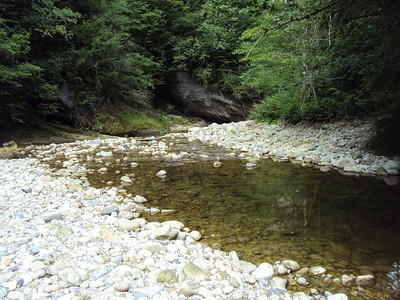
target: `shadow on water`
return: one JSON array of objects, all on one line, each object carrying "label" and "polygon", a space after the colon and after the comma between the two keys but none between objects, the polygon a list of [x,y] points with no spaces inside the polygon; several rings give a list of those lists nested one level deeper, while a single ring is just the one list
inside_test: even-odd
[{"label": "shadow on water", "polygon": [[[369,177],[344,176],[334,172],[324,173],[316,169],[299,167],[290,163],[281,163],[268,159],[260,160],[255,169],[245,169],[246,161],[231,158],[221,149],[177,140],[172,151],[185,151],[196,154],[206,154],[210,156],[207,160],[195,156],[174,161],[133,154],[130,159],[111,165],[105,175],[95,172],[87,176],[93,186],[104,187],[106,181],[120,182],[121,175],[135,173],[134,183],[123,187],[130,193],[142,195],[150,200],[147,206],[162,209],[176,209],[177,213],[167,216],[146,216],[148,220],[159,221],[174,219],[184,222],[187,227],[202,232],[204,242],[210,245],[217,243],[226,251],[236,250],[240,258],[254,263],[287,259],[297,260],[302,266],[322,265],[333,275],[374,273],[378,278],[379,285],[375,288],[398,290],[400,250],[400,185],[388,186],[384,181]],[[213,162],[218,155],[223,163],[220,168],[213,167]],[[167,171],[166,178],[159,178],[154,175],[161,169]],[[129,165],[132,161],[139,163],[135,169]],[[113,159],[129,156],[125,154],[115,155]],[[91,169],[100,168],[91,162]],[[116,176],[115,171],[123,172]]]}]

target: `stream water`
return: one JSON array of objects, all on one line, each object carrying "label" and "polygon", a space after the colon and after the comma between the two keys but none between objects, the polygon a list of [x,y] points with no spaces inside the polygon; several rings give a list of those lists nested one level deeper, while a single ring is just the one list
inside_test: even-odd
[{"label": "stream water", "polygon": [[[350,275],[375,274],[378,282],[367,298],[394,299],[399,288],[400,269],[398,263],[400,259],[400,185],[389,186],[384,181],[369,177],[344,176],[334,171],[325,173],[315,169],[301,167],[289,162],[282,163],[267,159],[260,160],[255,169],[246,169],[246,161],[232,156],[222,148],[207,146],[200,143],[189,143],[185,138],[165,140],[170,146],[169,152],[179,153],[183,151],[191,154],[179,159],[165,159],[135,152],[114,154],[107,173],[91,172],[87,175],[89,182],[95,187],[105,187],[107,182],[114,182],[116,187],[121,184],[120,177],[125,174],[135,174],[133,184],[123,186],[128,193],[141,195],[150,200],[147,206],[162,209],[175,209],[176,213],[167,216],[157,215],[144,216],[150,221],[179,220],[192,230],[199,230],[203,236],[203,243],[229,251],[235,250],[241,259],[257,263],[266,261],[272,263],[278,260],[291,259],[299,262],[301,266],[324,266],[333,276]],[[83,156],[81,161],[94,171],[104,164],[88,161]],[[330,281],[330,288],[347,294],[352,291]],[[162,169],[168,172],[166,178],[159,178],[154,175]],[[213,164],[217,157],[221,158],[222,166],[216,169]],[[131,162],[139,163],[137,167],[132,167]]]}]

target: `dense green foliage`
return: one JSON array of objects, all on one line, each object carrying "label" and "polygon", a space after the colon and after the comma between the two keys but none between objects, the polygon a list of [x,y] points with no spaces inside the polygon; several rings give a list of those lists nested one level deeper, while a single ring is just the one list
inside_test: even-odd
[{"label": "dense green foliage", "polygon": [[[295,1],[290,5],[277,1],[275,9],[266,11],[253,27],[244,33],[243,38],[250,41],[243,49],[244,53],[248,52],[253,43],[261,34],[265,34],[248,56],[251,66],[244,75],[245,83],[259,90],[265,97],[254,114],[258,119],[286,119],[293,122],[326,120],[347,117],[364,117],[387,111],[388,106],[398,105],[400,88],[394,83],[399,80],[400,62],[397,54],[400,48],[396,36],[399,32],[399,3],[392,0],[369,2],[355,0],[334,2],[324,1]],[[265,29],[292,19],[296,20],[266,33]]]},{"label": "dense green foliage", "polygon": [[0,122],[23,122],[34,117],[54,116],[61,107],[57,97],[60,87],[67,85],[73,88],[75,97],[73,109],[81,125],[92,126],[87,120],[96,119],[96,111],[119,103],[139,108],[150,102],[154,88],[161,83],[169,70],[186,69],[205,85],[213,85],[237,98],[250,98],[259,102],[252,116],[260,120],[284,119],[292,122],[329,120],[337,118],[374,116],[385,124],[397,122],[400,109],[399,98],[400,42],[399,38],[400,4],[395,0],[362,1],[306,0],[184,0],[84,0],[80,1],[62,0],[6,0],[0,5]]}]

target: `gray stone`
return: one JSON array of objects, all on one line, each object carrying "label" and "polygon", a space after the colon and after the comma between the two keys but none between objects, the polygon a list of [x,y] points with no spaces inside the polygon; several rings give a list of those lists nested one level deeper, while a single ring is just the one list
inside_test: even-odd
[{"label": "gray stone", "polygon": [[0,288],[0,299],[2,299],[6,297],[8,293],[9,292],[7,288],[1,287]]},{"label": "gray stone", "polygon": [[175,228],[181,230],[185,227],[183,223],[178,221],[166,221],[161,223],[162,226],[170,226],[171,228]]},{"label": "gray stone", "polygon": [[92,200],[96,199],[96,194],[94,192],[90,191],[85,191],[82,197],[83,200]]},{"label": "gray stone", "polygon": [[51,222],[49,221],[61,219],[63,218],[63,215],[59,212],[52,212],[54,213],[50,213],[45,216],[43,220],[46,222]]},{"label": "gray stone", "polygon": [[144,203],[149,201],[145,198],[139,195],[136,195],[134,198],[134,202],[139,203]]},{"label": "gray stone", "polygon": [[303,277],[301,277],[296,280],[299,285],[305,286],[307,284],[307,280]]},{"label": "gray stone", "polygon": [[342,169],[343,169],[345,165],[349,163],[349,160],[341,160],[337,166],[337,168]]},{"label": "gray stone", "polygon": [[320,266],[315,266],[310,269],[310,273],[314,275],[319,276],[326,273],[326,269]]},{"label": "gray stone", "polygon": [[387,173],[383,168],[379,168],[376,170],[376,174],[379,176],[386,176],[387,174]]},{"label": "gray stone", "polygon": [[25,296],[23,292],[17,291],[10,291],[7,296],[8,299],[25,299]]},{"label": "gray stone", "polygon": [[261,263],[253,273],[253,276],[258,280],[259,280],[263,279],[268,280],[274,276],[274,270],[272,266],[268,263]]},{"label": "gray stone", "polygon": [[356,280],[356,284],[361,287],[370,287],[374,286],[376,282],[376,278],[372,275],[359,275],[361,276],[357,276]]},{"label": "gray stone", "polygon": [[108,151],[103,151],[103,150],[97,153],[97,156],[104,157],[109,157],[113,156],[113,153]]},{"label": "gray stone", "polygon": [[300,265],[296,262],[292,260],[286,260],[282,262],[282,265],[288,269],[291,269],[292,271],[296,271],[300,269]]},{"label": "gray stone", "polygon": [[162,226],[162,227],[154,229],[152,232],[155,238],[161,240],[171,240],[175,238],[179,233],[179,229],[173,228],[172,228],[169,226]]},{"label": "gray stone", "polygon": [[309,268],[305,267],[301,268],[300,270],[296,271],[296,274],[303,276],[309,273]]},{"label": "gray stone", "polygon": [[181,284],[179,290],[179,294],[181,294],[185,296],[185,297],[189,297],[195,294],[195,291],[193,287],[186,283],[182,283],[184,284]]},{"label": "gray stone", "polygon": [[141,227],[139,222],[136,220],[121,219],[120,221],[119,219],[119,226],[120,230],[129,232],[131,231],[135,231],[139,228]]},{"label": "gray stone", "polygon": [[347,295],[346,295],[342,293],[337,293],[339,294],[334,294],[327,297],[327,300],[348,300],[348,299]]},{"label": "gray stone", "polygon": [[396,170],[400,170],[400,162],[398,161],[390,160],[388,161],[387,161],[383,167],[386,171],[393,169]]},{"label": "gray stone", "polygon": [[229,279],[230,286],[231,285],[236,288],[239,288],[240,286],[240,284],[235,278],[231,277]]},{"label": "gray stone", "polygon": [[165,177],[167,173],[165,170],[159,170],[161,171],[157,172],[156,176],[161,177]]},{"label": "gray stone", "polygon": [[21,190],[26,193],[31,193],[32,192],[32,188],[28,186],[23,186],[25,187],[21,187]]},{"label": "gray stone", "polygon": [[288,273],[288,269],[284,266],[283,265],[279,265],[277,268],[277,273],[282,276],[287,274]]},{"label": "gray stone", "polygon": [[114,205],[112,206],[111,206],[104,208],[101,212],[102,215],[110,215],[114,212],[118,214],[119,212],[119,207],[118,205]]},{"label": "gray stone", "polygon": [[384,179],[385,183],[390,186],[392,186],[396,185],[400,183],[400,177],[395,177],[391,176],[393,177],[388,177]]},{"label": "gray stone", "polygon": [[74,286],[79,286],[82,282],[82,281],[79,275],[74,272],[72,272],[67,275],[67,282]]},{"label": "gray stone", "polygon": [[201,238],[202,237],[200,232],[196,231],[191,231],[193,232],[190,232],[189,236],[195,241],[199,241]]},{"label": "gray stone", "polygon": [[351,277],[347,275],[342,275],[341,281],[342,279],[342,285],[346,287],[351,287],[353,285],[354,281],[355,280]]},{"label": "gray stone", "polygon": [[201,268],[194,264],[190,262],[183,268],[184,273],[188,278],[202,281],[207,280],[209,280],[209,277],[205,271]]},{"label": "gray stone", "polygon": [[105,267],[101,268],[93,273],[92,275],[95,281],[96,280],[97,280],[102,277],[106,274],[110,272],[111,270],[108,268]]},{"label": "gray stone", "polygon": [[171,270],[164,270],[160,272],[157,278],[157,282],[162,283],[166,282],[167,283],[177,283],[178,281],[176,274]]},{"label": "gray stone", "polygon": [[71,268],[67,268],[60,270],[58,273],[59,278],[63,281],[68,282],[68,275],[71,273],[75,273],[73,269]]},{"label": "gray stone", "polygon": [[56,233],[56,236],[60,237],[64,237],[67,238],[73,235],[75,233],[70,229],[68,228],[63,226],[59,226]]},{"label": "gray stone", "polygon": [[114,287],[113,285],[115,291],[121,292],[125,292],[129,291],[130,288],[130,284],[125,282],[120,282],[115,284],[114,283]]},{"label": "gray stone", "polygon": [[122,176],[121,179],[122,182],[127,183],[132,183],[133,181],[130,177],[126,176]]},{"label": "gray stone", "polygon": [[145,300],[149,299],[149,296],[139,291],[134,291],[132,294],[132,295],[134,298],[135,299],[141,300]]},{"label": "gray stone", "polygon": [[286,289],[287,281],[285,278],[275,277],[271,278],[271,279],[269,283],[269,287],[270,285],[271,289],[281,289],[285,290]]},{"label": "gray stone", "polygon": [[40,248],[36,246],[31,246],[30,249],[31,253],[35,255],[39,253],[40,252]]},{"label": "gray stone", "polygon": [[329,165],[325,165],[320,167],[320,171],[325,172],[327,172],[331,170],[331,167]]},{"label": "gray stone", "polygon": [[387,170],[386,170],[388,175],[395,176],[399,175],[399,171],[395,169],[389,169]]}]

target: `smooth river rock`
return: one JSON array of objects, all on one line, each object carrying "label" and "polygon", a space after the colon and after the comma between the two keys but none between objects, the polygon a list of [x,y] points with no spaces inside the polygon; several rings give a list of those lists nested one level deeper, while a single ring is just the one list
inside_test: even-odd
[{"label": "smooth river rock", "polygon": [[361,276],[357,276],[356,280],[356,284],[362,287],[370,287],[374,286],[376,282],[376,278],[372,275],[359,275]]},{"label": "smooth river rock", "polygon": [[264,279],[267,280],[271,279],[274,275],[274,269],[272,265],[264,262],[265,263],[261,263],[253,273],[253,276],[258,280]]},{"label": "smooth river rock", "polygon": [[201,281],[208,280],[209,280],[209,277],[205,271],[201,268],[194,264],[190,262],[183,268],[184,275],[185,274],[188,278]]}]

